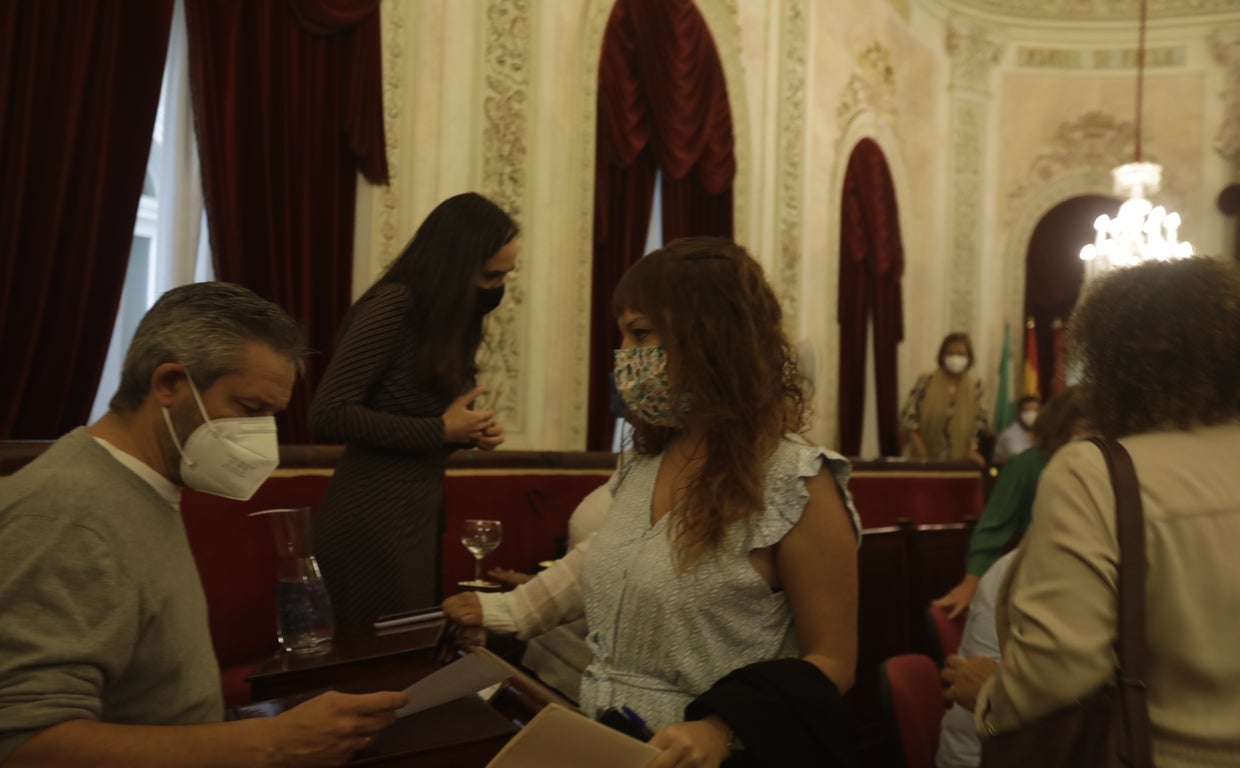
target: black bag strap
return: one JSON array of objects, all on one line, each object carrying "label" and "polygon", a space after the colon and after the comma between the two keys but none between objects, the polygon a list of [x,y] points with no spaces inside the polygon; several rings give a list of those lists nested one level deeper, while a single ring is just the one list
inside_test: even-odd
[{"label": "black bag strap", "polygon": [[1128,750],[1126,762],[1134,768],[1152,768],[1151,732],[1146,691],[1145,580],[1147,565],[1145,556],[1144,517],[1139,485],[1130,455],[1117,440],[1094,437],[1090,439],[1103,451],[1115,494],[1117,535],[1120,555],[1118,570],[1118,639],[1116,644],[1119,662],[1117,678],[1122,697],[1127,739],[1120,747]]}]

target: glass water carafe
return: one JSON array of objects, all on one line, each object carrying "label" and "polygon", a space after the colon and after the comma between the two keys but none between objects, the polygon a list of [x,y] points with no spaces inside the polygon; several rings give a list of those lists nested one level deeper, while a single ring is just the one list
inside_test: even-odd
[{"label": "glass water carafe", "polygon": [[277,565],[277,630],[279,641],[285,651],[301,655],[313,655],[331,650],[335,627],[331,605],[317,561],[306,549],[306,530],[310,514],[310,507],[265,510],[279,558]]}]

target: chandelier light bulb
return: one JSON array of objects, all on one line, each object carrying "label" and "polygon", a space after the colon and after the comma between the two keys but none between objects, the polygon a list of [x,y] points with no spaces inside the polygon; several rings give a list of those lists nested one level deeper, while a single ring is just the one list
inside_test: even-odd
[{"label": "chandelier light bulb", "polygon": [[1114,218],[1102,214],[1094,221],[1095,241],[1081,248],[1080,257],[1085,263],[1086,282],[1111,269],[1133,266],[1145,261],[1184,258],[1194,254],[1191,244],[1177,240],[1181,219],[1177,212],[1169,212],[1162,206],[1153,206],[1146,197],[1160,191],[1162,167],[1156,163],[1142,162],[1142,135],[1141,131],[1145,60],[1145,34],[1149,0],[1140,0],[1139,32],[1137,54],[1137,79],[1134,162],[1116,167],[1112,171],[1115,194],[1126,197]]},{"label": "chandelier light bulb", "polygon": [[1175,212],[1168,212],[1162,205],[1154,206],[1145,196],[1159,191],[1162,167],[1155,163],[1137,162],[1117,167],[1112,172],[1116,193],[1127,197],[1113,218],[1103,213],[1094,221],[1095,241],[1081,248],[1080,257],[1086,264],[1087,280],[1111,269],[1133,266],[1145,261],[1184,258],[1193,255],[1192,244],[1177,240],[1182,218]]}]

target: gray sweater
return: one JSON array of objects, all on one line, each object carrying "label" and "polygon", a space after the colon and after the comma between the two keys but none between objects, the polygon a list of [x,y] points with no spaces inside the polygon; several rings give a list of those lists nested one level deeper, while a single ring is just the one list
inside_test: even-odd
[{"label": "gray sweater", "polygon": [[220,721],[223,710],[219,671],[210,640],[205,599],[180,516],[147,482],[119,463],[81,427],[60,439],[37,459],[0,484],[0,763],[32,734],[73,718],[132,724],[189,724]]}]

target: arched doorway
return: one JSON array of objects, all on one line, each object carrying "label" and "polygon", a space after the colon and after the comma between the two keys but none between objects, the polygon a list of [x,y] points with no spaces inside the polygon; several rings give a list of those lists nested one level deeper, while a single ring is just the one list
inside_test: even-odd
[{"label": "arched doorway", "polygon": [[904,260],[895,192],[886,160],[879,145],[869,138],[859,141],[849,159],[841,197],[840,252],[838,314],[840,337],[839,380],[839,449],[846,455],[861,454],[866,413],[867,341],[873,338],[873,386],[878,448],[880,455],[899,455],[896,347],[903,338],[901,282]]},{"label": "arched doorway", "polygon": [[649,226],[656,177],[661,179],[663,237],[667,240],[693,235],[733,236],[733,181],[736,171],[731,111],[722,66],[713,38],[693,0],[617,0],[604,34],[599,67],[588,420],[587,447],[591,450],[610,450],[615,419],[611,412],[609,375],[619,335],[611,309],[611,295],[622,273],[643,254]]},{"label": "arched doorway", "polygon": [[1056,368],[1063,365],[1062,350],[1057,342],[1057,325],[1066,323],[1080,295],[1084,279],[1084,265],[1079,256],[1081,247],[1095,239],[1093,223],[1100,214],[1115,215],[1119,201],[1105,195],[1081,195],[1059,203],[1042,216],[1031,235],[1026,256],[1025,293],[1023,316],[1035,320],[1039,388],[1044,398],[1052,395],[1062,383],[1062,374],[1057,381]]}]

